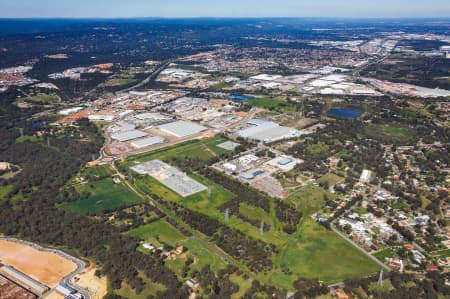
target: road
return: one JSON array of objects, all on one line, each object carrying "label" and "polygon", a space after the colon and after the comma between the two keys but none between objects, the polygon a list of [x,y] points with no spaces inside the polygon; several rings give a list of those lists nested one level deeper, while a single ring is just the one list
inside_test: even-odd
[{"label": "road", "polygon": [[[91,299],[90,293],[85,290],[81,289],[71,283],[71,280],[77,275],[83,272],[86,267],[85,262],[66,253],[60,250],[48,248],[43,247],[35,243],[8,237],[0,237],[0,240],[22,244],[29,246],[39,251],[51,253],[58,255],[66,259],[71,261],[77,265],[77,268],[71,273],[62,279],[60,283],[66,284],[68,286],[76,290],[83,295],[85,299]],[[51,289],[50,292],[54,290],[55,289]]]}]

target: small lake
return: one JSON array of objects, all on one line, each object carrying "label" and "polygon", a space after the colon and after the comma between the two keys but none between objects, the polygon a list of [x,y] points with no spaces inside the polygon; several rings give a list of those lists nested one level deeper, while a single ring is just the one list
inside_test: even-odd
[{"label": "small lake", "polygon": [[362,113],[362,111],[356,108],[333,108],[328,111],[328,115],[329,115],[336,118],[342,118],[353,119],[359,117]]}]

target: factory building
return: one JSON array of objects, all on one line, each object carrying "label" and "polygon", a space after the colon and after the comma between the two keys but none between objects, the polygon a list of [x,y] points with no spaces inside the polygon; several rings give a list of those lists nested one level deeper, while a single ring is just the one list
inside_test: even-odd
[{"label": "factory building", "polygon": [[175,136],[179,138],[185,138],[191,136],[196,135],[207,130],[207,128],[198,124],[193,122],[183,121],[178,121],[170,123],[159,126],[159,129],[165,133]]},{"label": "factory building", "polygon": [[131,146],[136,149],[140,149],[154,145],[159,144],[161,144],[165,142],[165,140],[163,137],[157,136],[151,136],[153,137],[149,137],[142,139],[136,140],[132,142],[131,141]]},{"label": "factory building", "polygon": [[0,274],[11,281],[19,285],[30,292],[40,297],[46,294],[49,290],[49,288],[37,281],[23,273],[9,266],[6,265],[0,268]]},{"label": "factory building", "polygon": [[111,135],[111,138],[120,142],[124,142],[132,140],[139,138],[146,137],[148,134],[142,131],[136,130],[130,130],[132,131],[121,132],[114,134]]},{"label": "factory building", "polygon": [[246,129],[242,130],[236,133],[239,137],[251,139],[269,143],[285,139],[300,137],[301,135],[306,134],[306,132],[297,130],[292,128],[281,126],[274,122],[261,119],[253,119],[247,122],[251,126]]}]

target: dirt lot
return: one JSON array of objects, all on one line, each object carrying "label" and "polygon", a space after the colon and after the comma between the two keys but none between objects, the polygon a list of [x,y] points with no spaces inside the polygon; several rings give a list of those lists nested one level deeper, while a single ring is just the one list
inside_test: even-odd
[{"label": "dirt lot", "polygon": [[92,268],[76,276],[71,282],[83,289],[87,290],[91,295],[91,299],[102,299],[107,293],[107,281],[106,277],[98,278],[95,274],[96,269]]},{"label": "dirt lot", "polygon": [[0,241],[0,261],[5,264],[11,266],[20,271],[26,274],[45,285],[51,288],[55,287],[63,278],[72,272],[77,268],[76,264],[57,255],[52,253],[43,252],[26,245],[7,241]]}]

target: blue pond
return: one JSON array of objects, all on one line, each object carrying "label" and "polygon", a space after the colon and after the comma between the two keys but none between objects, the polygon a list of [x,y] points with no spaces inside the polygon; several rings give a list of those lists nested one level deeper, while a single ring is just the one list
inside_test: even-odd
[{"label": "blue pond", "polygon": [[230,94],[228,98],[233,101],[239,102],[246,101],[252,99],[252,97],[250,96],[241,95],[237,94]]},{"label": "blue pond", "polygon": [[362,113],[362,111],[358,109],[354,108],[333,108],[328,111],[328,113],[329,115],[336,118],[344,118],[351,119],[359,117]]}]

